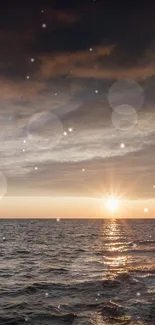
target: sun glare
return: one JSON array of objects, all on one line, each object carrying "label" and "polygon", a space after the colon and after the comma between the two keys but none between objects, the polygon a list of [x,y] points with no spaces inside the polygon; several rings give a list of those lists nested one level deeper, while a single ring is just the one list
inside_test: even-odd
[{"label": "sun glare", "polygon": [[112,212],[116,212],[118,210],[119,206],[119,200],[115,197],[110,197],[106,200],[105,205],[106,209],[107,209]]}]

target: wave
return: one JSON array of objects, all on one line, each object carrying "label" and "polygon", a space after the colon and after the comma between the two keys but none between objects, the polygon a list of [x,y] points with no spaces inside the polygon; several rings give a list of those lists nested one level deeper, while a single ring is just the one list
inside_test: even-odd
[{"label": "wave", "polygon": [[[64,323],[70,325],[72,324],[76,317],[77,316],[73,313],[64,314],[60,315],[53,315],[50,313],[41,313],[35,314],[35,311],[34,314],[29,316],[30,317],[28,318],[24,316],[17,316],[13,317],[5,316],[0,316],[0,325],[16,325],[25,324],[25,322],[29,319],[34,323],[32,324],[41,324],[41,321],[44,325],[46,321],[50,321],[48,322],[54,321],[56,325],[58,321],[61,321],[62,325]],[[59,323],[60,325],[60,322]]]},{"label": "wave", "polygon": [[145,244],[149,244],[147,245],[151,244],[155,244],[155,240],[138,240],[136,241],[132,244],[144,245]]}]

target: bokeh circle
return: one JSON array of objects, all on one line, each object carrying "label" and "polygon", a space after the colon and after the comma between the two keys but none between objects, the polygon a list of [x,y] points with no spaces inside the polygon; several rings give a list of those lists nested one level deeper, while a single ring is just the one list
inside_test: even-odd
[{"label": "bokeh circle", "polygon": [[60,141],[63,134],[63,126],[61,122],[57,116],[50,112],[44,111],[35,114],[31,117],[28,123],[27,128],[27,136],[30,143],[38,148],[43,149],[49,148],[51,149],[58,145]]},{"label": "bokeh circle", "polygon": [[119,106],[122,105],[128,105],[135,108],[137,110],[141,108],[144,102],[144,92],[142,88],[136,81],[128,79],[121,79],[117,81],[110,87],[110,89],[108,95],[108,99],[110,106],[114,109]]},{"label": "bokeh circle", "polygon": [[135,109],[131,106],[127,105],[121,105],[117,107],[116,107],[112,113],[112,122],[114,127],[119,130],[124,131],[128,131],[134,127],[137,123],[137,113]]}]

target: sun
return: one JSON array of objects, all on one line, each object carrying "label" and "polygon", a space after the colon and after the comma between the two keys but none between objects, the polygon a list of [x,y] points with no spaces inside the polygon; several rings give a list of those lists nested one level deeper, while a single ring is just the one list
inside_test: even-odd
[{"label": "sun", "polygon": [[118,198],[116,197],[110,197],[106,199],[105,205],[106,209],[110,211],[111,212],[117,212],[117,211],[119,208],[120,203]]}]

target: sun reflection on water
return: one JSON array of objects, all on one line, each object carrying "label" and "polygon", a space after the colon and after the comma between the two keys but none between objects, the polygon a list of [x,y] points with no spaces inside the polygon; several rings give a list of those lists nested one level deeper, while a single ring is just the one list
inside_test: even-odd
[{"label": "sun reflection on water", "polygon": [[106,273],[116,272],[126,271],[127,267],[130,263],[131,257],[129,256],[124,253],[128,250],[126,242],[126,234],[124,230],[123,222],[120,219],[119,221],[115,219],[107,219],[109,220],[105,220],[100,229],[100,235],[97,241],[94,246],[95,251],[97,251],[100,256],[102,255],[105,267]]},{"label": "sun reflection on water", "polygon": [[105,259],[105,264],[110,267],[120,266],[121,267],[125,267],[127,262],[127,257],[125,256],[118,256],[116,257],[111,257],[113,258],[107,257]]}]

